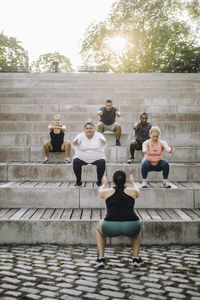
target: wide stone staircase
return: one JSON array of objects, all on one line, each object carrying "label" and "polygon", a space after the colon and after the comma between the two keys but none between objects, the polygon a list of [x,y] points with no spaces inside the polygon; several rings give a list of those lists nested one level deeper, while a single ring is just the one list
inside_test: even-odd
[{"label": "wide stone staircase", "polygon": [[[136,183],[140,188],[141,178],[140,169],[142,157],[142,152],[136,152],[136,163],[130,166],[126,162],[129,157],[129,145],[134,136],[133,125],[139,118],[140,113],[144,111],[148,112],[151,123],[159,125],[162,132],[161,137],[177,150],[173,156],[164,152],[164,158],[168,159],[170,166],[169,180],[172,185],[172,189],[163,189],[162,184],[162,173],[148,173],[148,188],[140,191],[140,196],[136,200],[136,212],[142,221],[143,225],[143,244],[200,244],[200,238],[200,74],[60,74],[0,74],[0,236],[0,244],[19,243],[26,243],[95,244],[95,231],[98,221],[104,217],[106,212],[104,200],[100,199],[96,185],[96,171],[93,165],[84,166],[82,176],[83,186],[79,188],[74,187],[75,177],[71,165],[64,165],[64,153],[50,153],[50,164],[43,165],[44,155],[42,151],[42,145],[45,140],[49,139],[48,128],[54,114],[61,114],[63,123],[67,128],[65,139],[72,141],[76,134],[82,131],[85,120],[91,118],[97,123],[99,119],[96,112],[104,105],[106,99],[113,99],[113,105],[118,107],[121,112],[120,123],[122,127],[121,147],[115,147],[115,136],[111,133],[104,133],[107,140],[106,155],[107,159],[106,172],[110,186],[112,185],[112,175],[115,170],[124,169],[128,175],[133,173]],[[129,242],[127,238],[120,237],[107,240],[111,244],[121,244]],[[71,149],[71,159],[73,156],[73,149]]]}]

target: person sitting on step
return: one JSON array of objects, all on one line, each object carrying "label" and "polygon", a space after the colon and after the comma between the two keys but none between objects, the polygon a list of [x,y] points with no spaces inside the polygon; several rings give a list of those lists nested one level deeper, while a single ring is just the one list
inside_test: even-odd
[{"label": "person sitting on step", "polygon": [[67,164],[71,163],[69,158],[69,154],[71,145],[69,141],[64,141],[64,135],[66,130],[66,126],[62,125],[61,120],[61,116],[59,115],[54,115],[53,119],[54,123],[52,126],[51,123],[48,127],[50,135],[50,141],[45,141],[43,145],[44,152],[46,157],[45,156],[44,164],[48,163],[49,161],[49,152],[65,152],[65,157],[64,162]]},{"label": "person sitting on step", "polygon": [[99,222],[97,227],[96,234],[96,240],[98,252],[97,267],[104,267],[105,265],[104,249],[106,244],[106,237],[116,237],[121,235],[126,236],[131,238],[131,241],[133,253],[132,261],[134,266],[140,266],[144,263],[139,254],[140,245],[142,236],[141,231],[141,223],[138,217],[134,211],[135,198],[139,197],[139,190],[134,183],[134,179],[132,175],[130,175],[130,181],[131,187],[126,187],[126,173],[121,170],[117,170],[113,175],[113,181],[115,186],[110,188],[106,188],[107,185],[107,181],[106,177],[103,177],[103,185],[99,189],[100,197],[106,201],[107,211],[106,216],[104,220]]},{"label": "person sitting on step", "polygon": [[101,133],[95,131],[94,125],[92,121],[88,120],[84,126],[84,132],[78,134],[75,138],[72,143],[75,150],[75,154],[73,158],[73,168],[76,178],[76,182],[75,186],[81,186],[82,184],[81,178],[82,170],[83,165],[91,164],[97,166],[97,180],[96,184],[100,187],[102,179],[105,171],[105,165],[106,161],[105,154],[105,149],[106,141],[104,137]]},{"label": "person sitting on step", "polygon": [[150,138],[149,135],[149,130],[150,130],[152,126],[151,123],[148,122],[148,115],[146,112],[142,112],[140,115],[140,122],[135,123],[133,129],[134,127],[135,133],[135,140],[132,141],[130,145],[130,150],[131,158],[126,162],[129,164],[133,164],[134,162],[134,160],[135,150],[139,151],[142,150],[142,146],[143,142]]},{"label": "person sitting on step", "polygon": [[121,127],[116,121],[116,117],[120,117],[121,114],[117,108],[112,106],[112,101],[108,99],[105,103],[105,107],[100,108],[99,112],[98,110],[98,114],[101,118],[100,117],[100,121],[97,126],[97,131],[101,133],[102,133],[105,131],[114,131],[116,136],[116,141],[115,145],[118,146],[122,145],[121,144],[120,141],[121,131]]},{"label": "person sitting on step", "polygon": [[144,142],[142,146],[142,150],[145,155],[141,166],[142,179],[143,179],[141,186],[141,188],[147,188],[147,178],[148,172],[153,171],[163,171],[163,187],[166,188],[171,188],[171,186],[167,181],[169,173],[169,163],[165,160],[162,159],[162,154],[163,150],[165,150],[170,153],[173,154],[175,150],[171,147],[169,147],[167,143],[164,141],[159,139],[161,132],[158,126],[152,126],[149,133],[151,138]]}]

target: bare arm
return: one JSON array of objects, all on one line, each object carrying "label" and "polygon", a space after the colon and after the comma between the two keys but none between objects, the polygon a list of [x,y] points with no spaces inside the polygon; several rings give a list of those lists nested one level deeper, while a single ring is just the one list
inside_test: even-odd
[{"label": "bare arm", "polygon": [[142,145],[142,150],[144,154],[147,154],[148,152],[148,140],[146,140]]},{"label": "bare arm", "polygon": [[101,110],[99,110],[98,113],[99,116],[102,116],[103,115],[103,111]]},{"label": "bare arm", "polygon": [[133,175],[130,175],[130,182],[132,186],[130,187],[125,188],[125,193],[132,197],[132,198],[136,198],[139,197],[139,190],[135,184],[134,181]]},{"label": "bare arm", "polygon": [[107,180],[106,176],[104,176],[102,181],[103,181],[102,187],[101,185],[98,191],[100,196],[100,197],[104,199],[105,200],[109,197],[114,193],[114,189],[112,188],[106,188],[107,184]]},{"label": "bare arm", "polygon": [[116,111],[116,117],[120,117],[121,115],[122,114],[118,111]]},{"label": "bare arm", "polygon": [[174,154],[175,150],[175,149],[171,147],[166,143],[168,142],[162,141],[161,142],[162,147],[166,150],[166,152],[173,154]]}]

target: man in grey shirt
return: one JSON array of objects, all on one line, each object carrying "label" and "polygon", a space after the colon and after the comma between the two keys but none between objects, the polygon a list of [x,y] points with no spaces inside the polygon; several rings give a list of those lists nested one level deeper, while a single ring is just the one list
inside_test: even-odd
[{"label": "man in grey shirt", "polygon": [[135,150],[142,150],[142,146],[143,142],[144,142],[150,138],[149,135],[149,130],[150,130],[152,126],[151,123],[147,122],[148,120],[148,115],[146,112],[142,112],[140,116],[140,122],[138,122],[134,124],[135,136],[135,140],[132,141],[130,145],[130,150],[131,158],[126,162],[129,164],[135,163],[134,162],[134,158]]},{"label": "man in grey shirt", "polygon": [[108,99],[105,104],[105,107],[100,108],[99,112],[98,110],[98,114],[100,117],[100,121],[97,126],[97,132],[103,133],[103,132],[107,130],[110,131],[114,131],[116,136],[116,146],[120,146],[121,145],[120,141],[121,131],[121,127],[116,121],[116,117],[120,117],[121,114],[120,113],[117,108],[112,106],[112,101]]}]

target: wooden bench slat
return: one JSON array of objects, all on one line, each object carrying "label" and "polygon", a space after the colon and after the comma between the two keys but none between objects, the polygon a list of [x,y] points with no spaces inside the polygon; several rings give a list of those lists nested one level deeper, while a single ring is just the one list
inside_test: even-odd
[{"label": "wooden bench slat", "polygon": [[29,208],[22,208],[20,209],[10,217],[10,220],[19,220],[25,213],[28,209]]},{"label": "wooden bench slat", "polygon": [[51,219],[55,220],[59,220],[64,210],[63,208],[59,208],[55,209],[55,210],[52,216],[51,215]]},{"label": "wooden bench slat", "polygon": [[141,219],[142,220],[146,220],[144,221],[148,220],[152,220],[151,216],[150,216],[146,210],[142,209],[138,209],[135,211],[137,211]]},{"label": "wooden bench slat", "polygon": [[198,213],[197,215],[194,211],[187,209],[183,209],[184,212],[188,215],[194,220],[199,220],[199,218]]},{"label": "wooden bench slat", "polygon": [[46,210],[42,216],[41,219],[51,219],[51,217],[53,214],[55,210],[55,208],[50,208],[46,209]]},{"label": "wooden bench slat", "polygon": [[77,219],[81,219],[82,211],[82,209],[74,209],[71,217],[72,220]]},{"label": "wooden bench slat", "polygon": [[165,212],[166,211],[162,209],[160,210],[156,210],[161,217],[162,220],[171,220],[170,216]]},{"label": "wooden bench slat", "polygon": [[34,220],[39,220],[41,216],[42,216],[46,209],[44,208],[38,208],[31,218],[29,219]]},{"label": "wooden bench slat", "polygon": [[91,219],[92,211],[91,209],[83,209],[82,215],[81,219],[84,220],[90,220]]},{"label": "wooden bench slat", "polygon": [[107,213],[107,209],[106,208],[102,208],[104,209],[101,209],[101,219],[104,219],[105,218]]},{"label": "wooden bench slat", "polygon": [[190,217],[180,209],[174,209],[175,212],[180,216],[182,220],[190,220],[193,218]]},{"label": "wooden bench slat", "polygon": [[157,213],[155,209],[147,209],[148,214],[150,215],[153,220],[162,220],[162,219],[158,213]]},{"label": "wooden bench slat", "polygon": [[0,220],[1,218],[2,217],[11,209],[9,208],[4,208],[0,209]]},{"label": "wooden bench slat", "polygon": [[12,209],[12,208],[8,210],[1,218],[1,219],[6,220],[4,219],[8,219],[13,215],[20,209],[18,208]]},{"label": "wooden bench slat", "polygon": [[69,220],[71,217],[73,211],[74,210],[70,208],[66,208],[65,210],[64,208],[64,211],[61,217],[62,220]]},{"label": "wooden bench slat", "polygon": [[100,209],[93,209],[92,212],[92,220],[96,219],[95,220],[97,219],[98,220],[102,219],[101,218],[101,216]]},{"label": "wooden bench slat", "polygon": [[29,209],[28,209],[26,213],[20,218],[24,220],[29,220],[33,215],[35,213],[37,209],[38,208],[31,208]]},{"label": "wooden bench slat", "polygon": [[68,188],[70,186],[70,182],[61,182],[61,186],[60,184],[59,188]]},{"label": "wooden bench slat", "polygon": [[176,213],[173,209],[165,209],[165,212],[170,216],[172,220],[181,220],[181,217],[177,214]]}]

